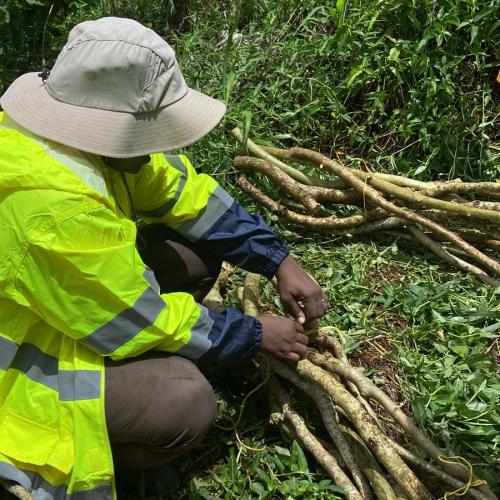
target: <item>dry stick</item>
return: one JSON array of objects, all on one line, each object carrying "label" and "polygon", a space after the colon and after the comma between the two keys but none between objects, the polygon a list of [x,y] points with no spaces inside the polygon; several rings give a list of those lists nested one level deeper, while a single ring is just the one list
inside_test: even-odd
[{"label": "dry stick", "polygon": [[342,408],[360,435],[397,483],[411,500],[430,500],[432,497],[415,475],[401,459],[392,447],[387,439],[361,405],[346,388],[326,371],[307,360],[300,360],[297,365],[297,370],[300,375],[320,385],[330,396],[334,402]]},{"label": "dry stick", "polygon": [[222,295],[222,290],[225,286],[229,277],[234,271],[235,267],[228,262],[224,261],[221,267],[220,273],[216,281],[208,293],[203,300],[203,305],[209,309],[216,312],[223,312],[225,309],[224,303]]},{"label": "dry stick", "polygon": [[[318,329],[317,333],[311,338],[312,342],[324,347],[335,355],[336,358],[340,361],[350,366],[349,361],[342,345],[338,340],[320,331],[321,330],[325,330],[329,327]],[[381,424],[377,415],[366,399],[362,396],[357,387],[353,382],[347,381],[347,386],[351,392],[355,395],[358,400],[367,412],[374,420],[380,429],[384,431],[382,424]]]},{"label": "dry stick", "polygon": [[397,496],[389,482],[385,478],[380,467],[370,451],[359,435],[352,429],[339,423],[339,428],[349,443],[355,455],[355,459],[361,466],[363,471],[367,477],[375,493],[378,500],[397,500]]},{"label": "dry stick", "polygon": [[[399,186],[408,187],[415,189],[425,189],[429,188],[429,183],[420,181],[405,177],[391,174],[386,174],[377,172],[373,172],[370,174],[388,181]],[[290,150],[266,146],[260,146],[260,148],[269,154],[278,158],[293,161],[299,160],[292,154]],[[338,186],[340,189],[350,185],[339,179]],[[301,158],[301,163],[314,166],[315,164]],[[313,176],[311,179],[315,179]]]},{"label": "dry stick", "polygon": [[294,222],[303,226],[305,225],[317,229],[349,228],[361,224],[366,221],[364,215],[356,215],[340,218],[334,215],[320,218],[297,213],[289,210],[282,204],[273,200],[257,188],[251,184],[245,176],[241,175],[235,183],[258,201],[272,211],[281,215]]},{"label": "dry stick", "polygon": [[[434,458],[444,454],[441,450],[422,434],[411,418],[406,415],[394,401],[363,374],[363,370],[346,365],[332,357],[328,357],[313,353],[309,353],[308,357],[313,363],[325,368],[330,372],[355,383],[363,396],[373,399],[379,403],[389,414],[394,420],[406,433],[412,441]],[[443,466],[451,474],[464,480],[468,480],[468,476],[464,469],[453,464],[444,464]]]},{"label": "dry stick", "polygon": [[273,372],[277,373],[284,378],[288,380],[308,395],[313,398],[320,412],[326,429],[340,453],[346,466],[350,471],[358,489],[365,500],[374,499],[369,485],[354,458],[350,448],[342,433],[335,422],[333,405],[328,395],[321,391],[318,386],[298,376],[296,372],[284,363],[277,360],[270,360],[270,366]]},{"label": "dry stick", "polygon": [[500,184],[492,182],[481,182],[477,183],[471,182],[464,182],[456,180],[450,181],[440,181],[434,182],[432,186],[424,190],[422,194],[433,197],[440,196],[451,193],[456,194],[482,194],[486,195],[495,194],[500,194]]},{"label": "dry stick", "polygon": [[33,500],[33,497],[29,491],[22,486],[12,481],[0,480],[0,485],[9,493],[21,500]]},{"label": "dry stick", "polygon": [[233,159],[233,164],[241,170],[246,171],[256,171],[262,173],[270,178],[307,209],[313,213],[317,213],[321,208],[321,206],[308,191],[304,185],[296,181],[280,169],[273,167],[268,161],[247,157],[238,156]]},{"label": "dry stick", "polygon": [[308,149],[294,147],[290,150],[294,156],[298,158],[306,158],[310,161],[315,161],[320,168],[322,166],[355,187],[350,178],[356,177],[359,182],[365,186],[367,182],[379,190],[397,198],[425,208],[433,208],[489,221],[500,223],[500,213],[492,210],[487,210],[471,207],[426,196],[420,193],[404,187],[400,187],[367,173],[353,169],[349,169],[338,162],[332,160],[325,156]]},{"label": "dry stick", "polygon": [[263,174],[270,178],[291,195],[296,200],[304,204],[304,207],[314,212],[320,208],[315,205],[319,201],[339,204],[353,204],[358,205],[362,203],[362,199],[357,192],[352,189],[347,190],[333,189],[314,186],[306,186],[295,180],[287,174],[267,161],[260,159],[247,156],[238,156],[234,158],[233,163],[237,168],[244,171],[255,171]]},{"label": "dry stick", "polygon": [[[291,406],[291,402],[288,395],[279,382],[275,377],[271,376],[268,382],[268,388],[280,405],[280,412],[291,424],[297,437],[338,485],[344,489],[348,498],[354,500],[363,500],[362,496],[342,470],[334,457],[329,454],[314,436],[310,432],[302,419]],[[256,317],[259,313],[260,291],[259,289],[261,277],[259,274],[251,273],[247,273],[242,294],[242,305],[245,314]],[[259,355],[260,358],[269,359],[267,356]],[[271,364],[273,360],[268,361]]]},{"label": "dry stick", "polygon": [[309,430],[303,420],[292,407],[290,398],[281,384],[274,376],[271,376],[268,382],[268,388],[272,395],[279,403],[281,407],[281,412],[285,418],[291,425],[295,433],[300,441],[339,486],[345,490],[346,497],[351,500],[364,500],[361,495],[351,482],[338,463],[325,449],[318,440]]},{"label": "dry stick", "polygon": [[254,142],[249,139],[244,144],[243,135],[239,128],[234,128],[230,133],[245,148],[256,157],[263,159],[276,166],[289,175],[289,176],[305,185],[315,185],[325,187],[331,187],[335,188],[339,186],[333,182],[322,180],[305,174],[294,168],[289,166],[265,152],[261,147],[257,146]]},{"label": "dry stick", "polygon": [[450,264],[464,271],[471,273],[479,280],[491,286],[496,287],[500,287],[500,281],[491,277],[484,271],[478,267],[471,264],[455,255],[450,254],[448,250],[440,243],[430,238],[423,232],[415,226],[409,224],[407,228],[416,240],[420,243],[425,246],[438,256]]},{"label": "dry stick", "polygon": [[[315,159],[318,164],[322,164],[336,175],[343,178],[370,201],[389,212],[418,224],[428,227],[431,231],[451,242],[468,253],[473,259],[499,274],[500,274],[500,264],[478,250],[451,231],[432,221],[408,209],[396,206],[395,204],[387,200],[374,189],[338,163],[331,160],[318,153],[300,148],[293,148],[292,150],[296,156],[304,156],[311,159]],[[384,181],[376,180],[378,186],[380,183],[389,184]],[[413,194],[418,196],[418,192]],[[406,188],[400,188],[401,191]]]},{"label": "dry stick", "polygon": [[[425,182],[402,176],[371,171],[369,175],[379,179],[387,181],[398,186],[405,187],[421,191],[421,194],[433,197],[448,194],[484,194],[490,196],[500,196],[500,184],[491,182],[481,182],[477,183],[467,182],[463,182],[459,180],[445,181],[431,181]],[[303,158],[297,158],[291,150],[284,149],[266,146],[259,146],[263,151],[277,158],[314,166],[314,162],[308,160]],[[349,185],[340,181],[337,187],[344,188]],[[352,171],[358,172],[360,171],[351,167],[345,167]],[[495,209],[486,204],[484,208],[491,209]],[[473,201],[470,205],[474,206]],[[314,179],[314,177],[309,178]]]}]

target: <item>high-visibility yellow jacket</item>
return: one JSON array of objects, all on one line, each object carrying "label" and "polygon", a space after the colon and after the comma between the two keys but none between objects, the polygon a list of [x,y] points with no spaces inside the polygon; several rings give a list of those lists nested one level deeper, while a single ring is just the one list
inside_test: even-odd
[{"label": "high-visibility yellow jacket", "polygon": [[261,334],[259,323],[232,308],[222,315],[206,310],[185,293],[161,294],[153,272],[144,265],[135,247],[136,227],[131,218],[135,212],[147,221],[164,222],[192,241],[246,269],[272,276],[288,251],[261,218],[247,214],[211,177],[196,173],[185,156],[156,155],[136,174],[123,174],[106,167],[100,157],[77,151],[33,135],[0,113],[0,478],[16,481],[32,492],[35,499],[114,498],[113,468],[104,415],[104,355],[120,360],[152,349],[180,354],[194,359],[243,360],[252,357],[258,348]]}]

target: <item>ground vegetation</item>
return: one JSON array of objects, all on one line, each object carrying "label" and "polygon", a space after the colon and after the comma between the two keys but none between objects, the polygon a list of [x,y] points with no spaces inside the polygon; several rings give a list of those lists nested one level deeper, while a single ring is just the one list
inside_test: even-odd
[{"label": "ground vegetation", "polygon": [[[55,0],[49,17],[50,3],[44,0],[8,0],[0,6],[0,86],[3,90],[20,73],[50,68],[72,25],[109,14],[132,17],[158,31],[175,47],[188,84],[225,101],[229,111],[221,127],[186,151],[196,166],[212,174],[252,211],[264,211],[238,189],[232,157],[246,153],[228,133],[236,125],[262,144],[286,149],[300,144],[354,167],[430,181],[458,178],[468,182],[496,182],[500,175],[498,55],[500,6],[499,0],[340,0],[328,3],[317,0],[264,0],[203,2],[199,0]],[[500,465],[499,367],[500,291],[440,262],[401,238],[365,237],[347,239],[339,235],[317,235],[283,222],[267,211],[264,216],[291,245],[294,255],[325,289],[331,305],[323,324],[336,326],[351,362],[368,368],[367,375],[396,400],[433,442],[451,454],[463,456],[498,492],[498,469]],[[204,445],[179,466],[184,481],[178,498],[342,498],[340,490],[297,441],[268,424],[268,405],[262,387],[244,399],[262,380],[251,364],[247,367],[206,367],[219,396],[220,417]],[[298,397],[297,409],[317,435],[328,437],[307,399]],[[282,311],[270,282],[261,291],[268,311]],[[228,280],[232,291],[243,285],[244,275],[236,271]],[[137,491],[128,491],[125,499],[143,498],[144,484],[138,484]],[[235,292],[225,298],[231,306],[240,304]],[[396,425],[392,437],[402,439]]]}]

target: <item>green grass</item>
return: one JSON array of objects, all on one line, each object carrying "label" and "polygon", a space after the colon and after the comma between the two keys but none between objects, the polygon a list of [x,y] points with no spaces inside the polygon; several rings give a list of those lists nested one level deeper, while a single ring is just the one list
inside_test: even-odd
[{"label": "green grass", "polygon": [[[330,298],[330,310],[322,324],[335,324],[345,332],[344,340],[351,355],[364,352],[371,342],[385,347],[386,352],[378,357],[393,363],[392,382],[401,394],[411,402],[411,409],[420,426],[434,442],[449,452],[466,457],[493,486],[498,481],[493,471],[500,466],[498,405],[500,393],[497,362],[488,349],[497,337],[500,323],[499,293],[478,284],[472,279],[429,260],[422,254],[410,250],[403,245],[365,242],[349,243],[317,242],[294,233],[288,236],[297,257],[318,280]],[[261,498],[276,498],[280,482],[286,483],[279,492],[286,498],[321,498],[320,481],[326,478],[309,457],[299,465],[299,458],[292,453],[294,444],[267,424],[265,394],[257,393],[249,401],[239,428],[246,444],[252,447],[268,446],[265,451],[251,452],[238,446],[233,432],[214,429],[205,446],[206,455],[197,452],[195,462],[187,460],[184,464],[188,476],[193,471],[194,477],[184,491],[185,497],[198,498],[258,498],[257,490],[261,491]],[[247,378],[241,378],[239,370],[217,370],[214,383],[220,394],[222,411],[218,423],[227,426],[237,415],[243,396],[259,383],[249,366]],[[297,466],[302,467],[303,479],[316,482],[318,486],[308,486],[304,493],[285,494],[289,479],[296,478]],[[297,394],[300,407],[320,435],[327,437],[308,400]],[[382,385],[387,374],[376,362],[367,373]],[[275,294],[268,284],[263,293],[267,304],[274,306]],[[242,278],[234,277],[232,286],[237,287]],[[289,449],[291,458],[282,449]]]},{"label": "green grass", "polygon": [[[292,232],[288,236],[296,256],[318,280],[330,297],[330,310],[322,324],[334,324],[344,331],[343,339],[351,356],[364,355],[371,345],[381,346],[384,353],[372,357],[373,363],[366,372],[380,385],[385,383],[407,400],[419,425],[433,441],[452,454],[458,454],[468,459],[481,475],[499,488],[494,471],[500,466],[498,405],[500,393],[497,364],[489,348],[497,337],[500,323],[499,293],[477,283],[472,279],[429,260],[427,256],[407,248],[404,244],[363,242],[351,243],[320,241]],[[261,390],[249,398],[238,429],[244,444],[253,448],[266,447],[263,451],[251,451],[239,445],[233,431],[214,428],[202,446],[179,464],[184,483],[178,498],[234,499],[267,498],[336,498],[332,483],[308,455],[301,452],[300,447],[267,422],[268,410],[264,392]],[[220,415],[217,426],[228,427],[237,419],[244,396],[261,382],[252,366],[244,368],[212,367],[206,370],[219,396]],[[327,437],[310,401],[299,393],[293,393],[300,411],[320,436]],[[273,288],[266,283],[263,292],[266,308],[279,308]],[[243,283],[243,272],[231,278],[231,291]],[[235,306],[236,300],[233,293],[228,302]],[[391,368],[389,372],[384,368],[388,363]]]},{"label": "green grass", "polygon": [[[228,2],[137,0],[57,1],[47,30],[46,59],[51,62],[75,23],[109,14],[132,16],[163,34],[175,47],[188,84],[225,101],[229,111],[221,127],[185,151],[199,168],[212,174],[253,211],[261,211],[234,187],[235,174],[230,159],[240,151],[226,132],[235,125],[245,125],[253,139],[286,147],[299,144],[330,154],[343,153],[347,161],[367,161],[375,168],[425,179],[460,176],[467,179],[494,180],[500,177],[500,145],[498,139],[499,87],[495,82],[498,62],[500,3],[496,0],[393,0],[339,0],[328,5],[318,0],[256,0]],[[446,451],[467,458],[494,486],[500,464],[500,387],[497,344],[500,327],[499,293],[409,247],[404,242],[374,241],[348,241],[327,235],[307,235],[267,215],[270,222],[291,245],[295,255],[323,286],[332,305],[323,324],[334,324],[345,332],[344,340],[352,356],[374,354],[368,373],[380,384],[387,383],[407,399],[421,428]],[[246,446],[267,448],[255,453],[238,445],[234,432],[214,428],[202,447],[179,464],[185,480],[179,498],[336,498],[336,488],[300,447],[267,423],[268,409],[261,390],[249,399],[238,429]],[[41,68],[42,30],[50,2],[9,0],[0,13],[11,12],[10,20],[0,32],[0,86],[6,86],[18,73]],[[237,417],[243,397],[260,382],[250,365],[242,376],[242,369],[214,367],[207,370],[220,397],[219,425],[227,426]],[[298,405],[319,434],[325,434],[309,402],[298,394]],[[277,308],[276,296],[268,284],[263,292],[267,303]],[[242,273],[232,277],[233,289],[242,281]]]}]

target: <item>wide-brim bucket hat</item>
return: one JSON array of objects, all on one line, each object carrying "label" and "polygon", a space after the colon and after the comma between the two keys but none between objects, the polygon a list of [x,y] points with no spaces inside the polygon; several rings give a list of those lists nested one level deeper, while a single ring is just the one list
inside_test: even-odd
[{"label": "wide-brim bucket hat", "polygon": [[178,65],[173,49],[153,31],[130,19],[108,17],[79,24],[70,33],[67,43],[61,52],[48,76],[38,73],[24,74],[12,83],[0,100],[1,106],[12,119],[30,131],[43,137],[89,153],[118,158],[139,156],[181,148],[193,143],[208,133],[219,123],[226,109],[223,103],[187,86]]}]

